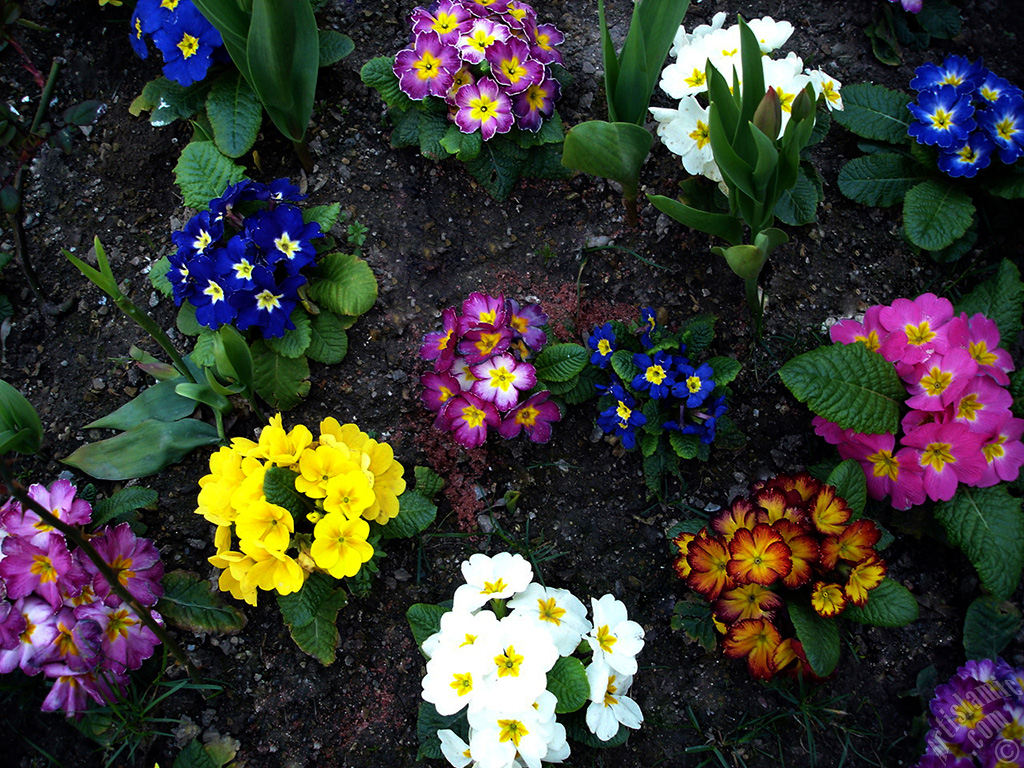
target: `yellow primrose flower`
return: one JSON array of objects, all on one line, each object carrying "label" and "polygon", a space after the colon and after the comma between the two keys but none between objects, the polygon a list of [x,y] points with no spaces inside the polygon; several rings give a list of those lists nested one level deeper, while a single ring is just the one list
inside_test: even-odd
[{"label": "yellow primrose flower", "polygon": [[275,464],[280,466],[289,467],[297,463],[301,454],[312,442],[312,435],[309,429],[303,425],[298,425],[286,433],[282,425],[282,418],[280,414],[275,414],[268,425],[262,429],[259,439],[259,448],[263,456]]},{"label": "yellow primrose flower", "polygon": [[295,485],[297,491],[315,499],[323,499],[327,494],[327,484],[332,477],[361,468],[361,457],[357,453],[354,457],[345,444],[322,445],[304,450],[299,459],[299,469],[302,475],[296,478]]},{"label": "yellow primrose flower", "polygon": [[236,511],[240,511],[255,503],[264,499],[263,489],[266,467],[260,460],[247,456],[243,461],[243,467],[246,472],[246,478],[235,490],[231,498],[231,503]]},{"label": "yellow primrose flower", "polygon": [[251,505],[238,515],[235,522],[235,531],[242,542],[254,539],[261,541],[269,550],[282,552],[288,548],[294,528],[294,521],[290,512],[283,507],[261,500]]},{"label": "yellow primrose flower", "polygon": [[259,458],[266,458],[261,455],[259,444],[247,438],[235,437],[231,439],[231,450],[245,457],[252,456]]},{"label": "yellow primrose flower", "polygon": [[339,512],[348,517],[357,517],[373,503],[375,497],[370,482],[362,471],[355,470],[331,477],[327,485],[327,492],[323,502],[324,510],[329,513]]},{"label": "yellow primrose flower", "polygon": [[[240,544],[241,550],[254,561],[241,581],[242,590],[257,587],[266,591],[276,590],[279,594],[284,595],[296,592],[303,586],[306,575],[296,560],[282,552],[270,549],[260,540],[241,540]],[[237,571],[233,570],[231,574],[236,575]]]},{"label": "yellow primrose flower", "polygon": [[242,455],[225,446],[210,456],[210,473],[199,480],[200,492],[197,500],[198,506],[195,512],[204,516],[209,522],[219,525],[230,523],[235,518],[235,511],[231,504],[231,495],[246,478],[242,466]]},{"label": "yellow primrose flower", "polygon": [[218,550],[217,555],[209,557],[208,561],[215,567],[222,569],[218,584],[219,590],[228,592],[235,598],[244,601],[253,606],[257,605],[256,588],[243,586],[243,581],[249,570],[256,562],[252,558],[242,553],[227,550],[223,551]]},{"label": "yellow primrose flower", "polygon": [[219,554],[230,550],[233,541],[231,525],[218,525],[215,534],[214,540],[216,551]]},{"label": "yellow primrose flower", "polygon": [[369,457],[369,469],[373,476],[374,501],[361,513],[364,518],[384,524],[398,515],[398,496],[405,491],[404,469],[402,465],[394,460],[394,453],[390,445],[373,440],[355,424],[340,425],[338,421],[331,416],[320,423],[321,444],[344,444],[351,450],[361,452]]},{"label": "yellow primrose flower", "polygon": [[363,563],[371,559],[374,549],[366,540],[369,534],[369,525],[360,517],[348,518],[338,512],[326,515],[314,528],[314,539],[311,549],[311,554],[317,565],[336,578],[350,577],[358,573]]}]

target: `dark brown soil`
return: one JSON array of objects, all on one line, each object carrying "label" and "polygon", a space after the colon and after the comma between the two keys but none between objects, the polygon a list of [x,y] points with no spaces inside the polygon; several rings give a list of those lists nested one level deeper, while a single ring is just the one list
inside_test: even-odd
[{"label": "dark brown soil", "polygon": [[[840,165],[858,154],[855,139],[836,126],[812,154],[826,182],[818,223],[794,229],[762,278],[769,297],[764,340],[754,343],[740,280],[708,250],[708,240],[642,205],[640,228],[628,229],[613,185],[581,175],[567,182],[524,182],[505,204],[491,201],[456,162],[436,165],[410,150],[391,150],[381,102],[357,77],[363,62],[404,46],[411,3],[330,0],[321,21],[354,37],[356,53],[322,74],[310,137],[316,166],[308,177],[269,122],[258,144],[259,168],[249,161],[253,178],[301,180],[314,204],[338,201],[369,229],[364,254],[380,281],[379,303],[350,331],[351,352],[339,367],[314,366],[311,395],[284,420],[312,424],[329,415],[382,434],[405,465],[433,464],[454,483],[430,534],[453,534],[479,522],[481,534],[470,539],[428,535],[420,541],[392,543],[371,597],[354,601],[340,614],[338,662],[325,668],[295,648],[271,599],[245,611],[249,626],[234,638],[178,634],[204,676],[225,686],[217,698],[181,693],[165,701],[158,716],[182,721],[153,727],[175,735],[149,741],[128,765],[171,765],[179,747],[193,735],[219,732],[239,741],[239,759],[249,766],[403,766],[414,762],[422,661],[403,617],[410,604],[448,599],[469,553],[506,549],[493,523],[523,543],[547,543],[562,556],[543,565],[546,582],[585,596],[614,593],[648,632],[634,691],[647,722],[621,749],[605,752],[574,746],[571,765],[698,766],[717,745],[727,765],[909,765],[920,752],[912,721],[922,710],[917,697],[903,697],[928,664],[947,676],[964,660],[959,628],[978,587],[970,564],[920,523],[872,510],[901,534],[885,554],[891,573],[921,601],[921,620],[901,630],[843,626],[843,657],[835,676],[803,694],[788,682],[768,686],[752,681],[743,665],[702,650],[668,627],[673,604],[688,592],[674,576],[664,532],[682,517],[726,503],[750,482],[817,462],[824,446],[810,431],[810,416],[774,375],[788,358],[820,343],[823,321],[927,290],[950,294],[970,287],[984,268],[1019,250],[1021,221],[1000,208],[976,250],[955,265],[938,265],[901,240],[898,209],[865,209],[841,197],[835,182]],[[72,301],[71,311],[57,318],[42,313],[13,264],[1,283],[16,310],[4,351],[3,376],[33,401],[45,424],[47,460],[20,460],[19,470],[29,482],[49,482],[62,467],[56,460],[102,434],[81,428],[136,393],[145,378],[124,361],[131,344],[156,348],[60,256],[61,247],[86,255],[99,234],[131,296],[170,329],[175,308],[152,291],[144,272],[171,248],[170,232],[188,219],[171,171],[191,132],[186,124],[157,129],[127,110],[158,65],[134,59],[127,42],[127,10],[80,2],[26,2],[26,15],[55,31],[19,33],[26,49],[44,70],[53,56],[66,58],[53,112],[86,98],[101,99],[109,109],[69,155],[44,149],[32,170],[24,208],[30,255],[53,301]],[[439,310],[458,303],[473,289],[539,299],[577,341],[597,319],[634,316],[638,306],[656,306],[671,326],[701,311],[720,317],[715,350],[744,362],[732,403],[733,416],[750,440],[740,451],[714,451],[710,463],[685,466],[686,484],[673,486],[669,504],[646,498],[639,456],[618,450],[595,433],[589,405],[572,410],[546,446],[493,440],[470,455],[435,434],[418,398],[419,340],[437,325]],[[884,0],[693,3],[685,25],[708,22],[715,11],[790,19],[798,29],[788,47],[845,83],[875,82],[903,89],[916,65],[951,52],[978,58],[1012,82],[1024,83],[1024,20],[1013,3],[979,0],[961,2],[965,32],[890,69],[874,60],[863,29]],[[160,491],[159,509],[144,518],[168,566],[211,576],[212,528],[192,510],[207,455],[201,452],[144,484]],[[66,765],[102,765],[94,746],[58,716],[38,714],[44,685],[10,677],[2,718],[9,766]],[[582,0],[537,2],[538,13],[567,33],[563,54],[574,81],[558,106],[567,125],[604,115],[596,4]],[[641,177],[648,191],[671,195],[684,174],[677,159],[657,144]],[[9,49],[1,53],[3,89],[17,98],[36,94]],[[614,36],[624,35],[631,3],[609,1]],[[260,426],[250,415],[232,424],[232,434],[251,436]],[[521,493],[515,513],[497,504],[509,490]],[[1020,636],[1006,656],[1024,664]],[[4,230],[0,250],[13,247]]]}]

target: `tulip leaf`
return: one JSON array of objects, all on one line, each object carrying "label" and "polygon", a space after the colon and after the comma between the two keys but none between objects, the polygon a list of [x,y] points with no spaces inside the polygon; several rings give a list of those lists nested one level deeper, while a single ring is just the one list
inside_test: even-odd
[{"label": "tulip leaf", "polygon": [[687,226],[725,240],[734,246],[743,242],[743,226],[738,218],[726,214],[714,213],[697,209],[665,196],[648,194],[648,199],[655,207],[675,220]]},{"label": "tulip leaf", "polygon": [[624,197],[636,199],[640,169],[650,150],[653,140],[652,136],[642,127],[630,122],[589,121],[573,127],[566,136],[562,156],[562,165],[592,175],[617,181],[622,184]]},{"label": "tulip leaf", "polygon": [[27,454],[37,452],[42,445],[43,429],[40,419],[36,410],[20,391],[6,381],[0,380],[0,454],[10,450]]},{"label": "tulip leaf", "polygon": [[827,677],[834,671],[840,656],[840,640],[837,622],[833,619],[822,617],[807,603],[791,600],[787,602],[788,613],[807,659],[814,673],[820,677]]},{"label": "tulip leaf", "polygon": [[885,577],[879,585],[868,592],[868,600],[864,606],[848,605],[842,616],[858,623],[887,627],[903,627],[919,617],[919,605],[911,592],[893,579]]},{"label": "tulip leaf", "polygon": [[206,100],[206,113],[213,130],[215,143],[221,152],[231,158],[238,158],[250,150],[255,142],[262,122],[263,109],[258,96],[244,79],[237,72],[227,72],[217,79],[211,87]]},{"label": "tulip leaf", "polygon": [[301,589],[288,595],[277,595],[278,606],[293,638],[299,648],[327,666],[335,661],[339,636],[336,624],[338,612],[348,604],[345,590],[337,586],[338,581],[326,574],[314,572],[306,580]]},{"label": "tulip leaf", "polygon": [[176,570],[165,574],[163,579],[164,594],[157,604],[157,610],[166,621],[177,628],[196,633],[208,633],[230,635],[239,633],[246,626],[246,617],[235,607],[225,603],[221,596],[213,591],[207,581],[188,571]]}]

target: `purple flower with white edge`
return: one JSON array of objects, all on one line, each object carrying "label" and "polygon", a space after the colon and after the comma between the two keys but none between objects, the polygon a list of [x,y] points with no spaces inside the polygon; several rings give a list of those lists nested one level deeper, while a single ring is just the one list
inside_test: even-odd
[{"label": "purple flower with white edge", "polygon": [[504,5],[504,8],[499,10],[503,20],[511,29],[519,31],[527,29],[531,25],[536,26],[536,13],[532,7],[517,0],[507,0]]},{"label": "purple flower with white edge", "polygon": [[[54,641],[60,661],[76,673],[94,669],[102,660],[100,656],[102,630],[96,622],[87,618],[80,620],[76,614],[76,610],[66,606],[58,612],[55,621],[58,633]],[[49,665],[44,671],[49,677]]]},{"label": "purple flower with white edge", "polygon": [[424,337],[424,342],[420,349],[420,355],[424,360],[435,360],[434,371],[445,371],[450,369],[454,358],[455,348],[459,334],[458,328],[459,322],[454,308],[450,307],[442,311],[442,331],[427,333]]},{"label": "purple flower with white edge", "polygon": [[[48,510],[58,519],[70,525],[85,525],[91,520],[92,508],[84,499],[76,498],[76,488],[69,481],[61,479],[53,482],[48,488],[40,484],[32,484],[28,491],[30,498]],[[35,511],[23,508],[21,504],[11,498],[0,511],[0,526],[5,534],[23,539],[36,546],[47,548],[51,532],[58,535],[54,529],[43,521]]]},{"label": "purple flower with white edge", "polygon": [[483,77],[475,83],[462,87],[455,96],[457,110],[454,121],[462,133],[470,133],[479,130],[485,142],[497,134],[507,133],[512,128],[514,121],[509,97],[499,89],[498,85],[490,77]]},{"label": "purple flower with white edge", "polygon": [[441,372],[443,373],[425,373],[420,378],[420,382],[424,389],[421,395],[421,400],[428,409],[435,412],[440,412],[451,399],[463,391],[459,381],[452,374]]},{"label": "purple flower with white edge", "polygon": [[516,338],[521,338],[530,349],[536,352],[540,350],[547,341],[547,334],[541,329],[548,321],[548,316],[541,310],[541,306],[535,303],[522,306],[513,299],[508,299],[508,324],[511,328]]},{"label": "purple flower with white edge", "polygon": [[981,60],[972,63],[967,58],[950,54],[943,62],[941,66],[928,62],[915,69],[915,76],[910,83],[910,87],[919,92],[925,91],[943,86],[951,86],[961,93],[970,94],[982,84],[988,71],[983,66]]},{"label": "purple flower with white edge", "polygon": [[514,95],[512,100],[513,110],[520,128],[535,132],[539,130],[544,120],[553,114],[555,101],[560,98],[560,83],[552,77],[547,77],[539,83],[530,85],[526,90]]},{"label": "purple flower with white edge", "polygon": [[493,13],[501,10],[504,6],[505,0],[463,0],[464,6],[475,16],[486,17]]},{"label": "purple flower with white edge", "polygon": [[430,96],[444,97],[452,85],[454,73],[460,69],[461,63],[457,54],[453,48],[444,44],[435,32],[416,35],[411,48],[404,49],[396,55],[393,71],[399,79],[399,87],[409,98],[418,101]]},{"label": "purple flower with white edge", "polygon": [[[160,582],[164,574],[164,568],[158,551],[149,539],[136,537],[126,522],[113,527],[106,528],[101,535],[92,539],[93,546],[112,571],[117,574],[120,584],[144,606],[153,606],[165,592]],[[84,569],[93,575],[92,584],[96,595],[110,605],[120,604],[121,599],[111,592],[109,584],[89,558],[80,557]]]},{"label": "purple flower with white edge", "polygon": [[977,118],[978,123],[995,145],[998,150],[1001,162],[1012,165],[1024,152],[1024,98],[1017,96],[1005,96],[989,107],[979,112]]},{"label": "purple flower with white edge", "polygon": [[258,266],[252,272],[254,287],[252,291],[235,293],[233,299],[237,307],[237,319],[235,325],[240,330],[256,327],[261,329],[264,338],[275,338],[283,336],[285,331],[296,328],[290,317],[298,301],[298,289],[307,282],[305,277],[301,275],[289,276],[279,284],[274,279],[273,273],[266,267]]},{"label": "purple flower with white edge", "polygon": [[27,623],[23,614],[8,600],[0,600],[0,651],[9,650],[17,647],[20,642],[20,636],[27,630]]},{"label": "purple flower with white edge", "polygon": [[485,326],[504,326],[508,321],[508,308],[504,296],[500,295],[496,297],[479,292],[474,292],[461,304],[462,315],[459,319],[459,333],[464,333],[468,330]]},{"label": "purple flower with white edge", "polygon": [[449,372],[455,377],[463,391],[469,391],[474,381],[476,380],[472,373],[472,364],[464,357],[455,357],[452,362]]},{"label": "purple flower with white edge", "polygon": [[892,3],[900,3],[903,10],[912,13],[919,13],[923,4],[923,0],[888,0]]},{"label": "purple flower with white edge", "polygon": [[532,57],[543,64],[562,63],[561,53],[554,47],[564,42],[564,34],[557,29],[553,24],[527,25],[526,31]]},{"label": "purple flower with white edge", "polygon": [[250,231],[252,241],[264,252],[269,267],[283,260],[288,266],[289,273],[294,274],[304,267],[314,263],[317,254],[311,240],[324,236],[318,223],[314,221],[307,224],[303,221],[302,212],[295,206],[284,204],[262,213]]},{"label": "purple flower with white edge", "polygon": [[687,408],[696,408],[700,406],[715,387],[715,383],[712,379],[714,372],[710,365],[705,363],[696,368],[687,364],[678,366],[676,382],[672,390],[673,395],[684,400]]},{"label": "purple flower with white edge", "polygon": [[48,602],[33,594],[16,601],[12,608],[21,614],[26,627],[20,635],[18,644],[13,648],[0,651],[0,673],[5,674],[20,668],[25,674],[32,675],[38,674],[44,665],[59,658],[55,642],[58,632],[55,620],[56,614]]},{"label": "purple flower with white edge", "polygon": [[461,4],[447,0],[441,0],[432,11],[418,6],[411,15],[412,30],[414,34],[434,33],[444,42],[450,44],[455,42],[468,25],[473,17]]},{"label": "purple flower with white edge", "polygon": [[530,85],[541,83],[545,75],[544,65],[530,58],[529,47],[519,39],[512,37],[506,41],[493,44],[487,49],[485,58],[491,69],[492,76],[509,96],[525,91]]},{"label": "purple flower with white edge", "polygon": [[910,103],[908,107],[915,119],[908,128],[909,135],[922,144],[935,145],[944,149],[960,144],[965,141],[976,126],[972,101],[970,92],[959,91],[951,85],[943,85],[920,93],[917,103]]},{"label": "purple flower with white edge", "polygon": [[442,413],[447,429],[453,432],[456,441],[468,449],[478,447],[486,441],[488,427],[499,428],[501,419],[494,405],[469,392],[463,392],[450,400]]},{"label": "purple flower with white edge", "polygon": [[983,131],[973,131],[962,146],[954,146],[940,153],[937,162],[939,169],[951,177],[956,178],[972,178],[982,169],[988,166],[996,149],[994,142]]},{"label": "purple flower with white edge", "polygon": [[494,404],[499,411],[506,412],[515,407],[518,402],[520,392],[526,392],[537,383],[536,370],[531,363],[519,363],[509,354],[501,354],[472,367],[472,373],[477,378],[472,387],[472,393],[483,400]]},{"label": "purple flower with white edge", "polygon": [[499,434],[506,439],[511,439],[524,432],[531,441],[537,443],[545,443],[550,440],[552,432],[552,424],[561,420],[561,412],[556,403],[549,400],[551,392],[544,390],[533,395],[506,415],[499,427]]},{"label": "purple flower with white edge", "polygon": [[611,357],[616,348],[616,337],[611,323],[605,323],[601,326],[595,327],[588,340],[588,346],[593,351],[590,358],[590,363],[601,368],[607,368],[610,363]]},{"label": "purple flower with white edge", "polygon": [[53,664],[47,666],[47,677],[53,678],[54,682],[41,706],[41,710],[47,712],[62,711],[71,717],[88,710],[91,700],[102,705],[116,700],[117,696],[106,682],[98,679],[91,673],[74,670],[69,664]]},{"label": "purple flower with white edge", "polygon": [[634,390],[649,392],[651,397],[658,400],[663,399],[673,392],[673,386],[676,380],[676,375],[672,368],[672,357],[664,351],[659,351],[650,356],[638,353],[633,355],[633,364],[639,369],[639,373],[633,378],[631,385]]},{"label": "purple flower with white edge", "polygon": [[488,48],[495,43],[507,41],[510,33],[505,25],[498,24],[488,19],[476,19],[465,33],[460,36],[456,44],[460,57],[466,62],[473,64],[480,64],[484,59]]},{"label": "purple flower with white edge", "polygon": [[207,257],[198,257],[190,262],[189,274],[194,280],[194,286],[187,298],[196,308],[196,320],[202,325],[215,330],[221,325],[230,324],[236,315],[236,308],[229,300],[232,295],[227,280],[217,271],[215,262]]}]

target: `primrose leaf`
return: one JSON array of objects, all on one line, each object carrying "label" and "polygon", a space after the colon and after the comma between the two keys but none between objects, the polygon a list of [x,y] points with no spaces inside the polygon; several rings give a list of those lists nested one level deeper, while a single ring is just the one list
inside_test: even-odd
[{"label": "primrose leaf", "polygon": [[572,343],[561,343],[546,346],[537,357],[534,363],[538,380],[549,382],[565,382],[569,381],[584,369],[589,358],[588,352],[581,345]]},{"label": "primrose leaf", "polygon": [[838,183],[841,192],[847,197],[861,204],[873,207],[889,207],[903,200],[909,190],[928,177],[922,166],[912,159],[900,154],[888,152],[882,152],[856,158],[844,165],[839,174]]},{"label": "primrose leaf", "polygon": [[863,606],[848,605],[842,616],[857,623],[888,627],[899,627],[904,626],[917,619],[919,615],[918,603],[911,592],[893,579],[885,577],[879,585],[868,592],[868,602]]},{"label": "primrose leaf", "polygon": [[443,730],[452,730],[464,741],[468,741],[469,735],[469,728],[466,707],[455,715],[445,716],[439,715],[435,707],[429,702],[421,701],[419,706],[417,720],[417,733],[420,746],[417,755],[417,760],[427,759],[440,760],[445,759],[442,752],[438,731]]},{"label": "primrose leaf", "polygon": [[365,64],[360,71],[360,77],[365,84],[378,92],[389,107],[411,108],[414,102],[399,88],[399,78],[393,73],[394,57],[382,57],[373,58]]},{"label": "primrose leaf", "polygon": [[196,633],[209,633],[230,635],[239,633],[246,625],[246,617],[235,607],[225,603],[221,596],[213,591],[209,583],[192,572],[177,570],[165,574],[162,581],[164,593],[156,608],[164,619],[177,628]]},{"label": "primrose leaf", "polygon": [[578,711],[563,718],[567,736],[571,740],[592,748],[612,748],[620,746],[628,740],[630,729],[620,724],[617,731],[613,737],[607,741],[601,741],[591,731],[586,723],[584,712]]},{"label": "primrose leaf", "polygon": [[694,434],[684,434],[677,431],[673,430],[669,432],[669,442],[673,450],[678,457],[685,460],[692,459],[697,456],[700,446],[700,441],[698,436]]},{"label": "primrose leaf", "polygon": [[578,711],[588,701],[590,690],[589,683],[584,666],[577,658],[566,656],[558,659],[553,667],[547,674],[547,690],[556,696],[557,701],[555,711],[558,715]]},{"label": "primrose leaf", "polygon": [[716,645],[716,638],[713,617],[712,605],[703,600],[693,599],[688,599],[676,602],[671,620],[671,628],[675,630],[682,630],[688,639],[698,643],[708,652],[712,651]]},{"label": "primrose leaf", "polygon": [[338,314],[355,316],[362,315],[370,309],[376,301],[378,288],[375,276],[367,263],[355,255],[342,253],[332,253],[320,258],[317,265],[318,277],[311,281],[309,288],[310,299]]},{"label": "primrose leaf", "polygon": [[348,337],[337,315],[332,312],[323,310],[311,318],[311,337],[306,354],[310,359],[327,365],[341,363],[348,351]]},{"label": "primrose leaf", "polygon": [[190,336],[197,336],[203,332],[204,328],[198,321],[196,317],[196,307],[191,302],[185,301],[180,307],[176,316],[175,325],[178,330],[185,335]]},{"label": "primrose leaf", "polygon": [[312,328],[310,316],[300,305],[295,307],[290,317],[295,328],[286,331],[281,337],[265,339],[268,347],[281,356],[291,358],[297,358],[303,355],[311,343],[312,335]]},{"label": "primrose leaf", "polygon": [[790,360],[779,371],[780,378],[798,400],[805,402],[814,413],[836,423],[842,428],[868,434],[894,432],[898,429],[901,406],[907,395],[893,365],[861,343],[847,345],[839,344],[817,348]]},{"label": "primrose leaf", "polygon": [[319,67],[322,68],[336,63],[353,52],[355,46],[353,40],[348,36],[333,30],[319,29]]},{"label": "primrose leaf", "polygon": [[309,379],[310,373],[307,359],[303,356],[296,358],[288,358],[277,354],[267,346],[264,340],[258,340],[252,343],[252,353],[254,365],[254,387],[257,393],[272,406],[283,411],[288,410],[297,404],[309,393],[310,385]]},{"label": "primrose leaf", "polygon": [[620,378],[624,385],[630,386],[633,378],[641,373],[640,369],[633,361],[633,353],[627,350],[619,349],[612,354],[611,361],[611,366],[616,375]]},{"label": "primrose leaf", "polygon": [[569,405],[577,405],[596,397],[599,393],[595,385],[602,382],[602,377],[599,369],[594,366],[588,366],[582,371],[571,388],[558,395]]},{"label": "primrose leaf", "polygon": [[1019,631],[1022,623],[1022,612],[1011,602],[998,600],[992,596],[982,595],[975,599],[968,609],[964,624],[963,639],[966,658],[975,660],[995,658],[999,655]]},{"label": "primrose leaf", "polygon": [[183,747],[176,757],[174,762],[172,768],[221,768],[225,764],[216,762],[206,750],[198,739],[194,739]]},{"label": "primrose leaf", "polygon": [[130,106],[129,110],[132,115],[138,116],[144,111],[150,111],[150,122],[153,126],[160,127],[167,125],[178,119],[187,119],[198,113],[202,109],[210,83],[198,82],[188,86],[183,86],[162,76],[144,85],[142,93]]},{"label": "primrose leaf", "polygon": [[1003,259],[998,268],[996,275],[977,286],[957,303],[956,308],[957,312],[965,312],[969,317],[976,313],[981,313],[996,322],[1003,344],[1008,345],[1022,329],[1022,305],[1024,305],[1024,283],[1022,283],[1019,269],[1009,260]]},{"label": "primrose leaf", "polygon": [[742,368],[741,362],[733,358],[721,356],[715,356],[705,362],[712,367],[713,373],[712,378],[716,386],[716,391],[726,386],[735,380]]},{"label": "primrose leaf", "polygon": [[495,200],[503,201],[508,198],[520,178],[523,166],[528,156],[528,151],[504,136],[496,136],[486,143],[478,156],[466,164],[467,170],[477,181]]},{"label": "primrose leaf", "polygon": [[333,227],[337,222],[340,216],[340,203],[334,203],[329,205],[313,206],[306,208],[302,211],[303,222],[307,224],[313,222],[319,223],[322,232],[326,235]]},{"label": "primrose leaf", "polygon": [[827,678],[834,670],[840,657],[840,640],[837,622],[833,619],[822,617],[807,603],[790,600],[786,605],[798,639],[801,643],[809,664],[816,675]]},{"label": "primrose leaf", "polygon": [[440,630],[441,617],[450,610],[438,605],[417,603],[411,606],[406,612],[406,616],[417,645],[421,648],[426,639]]},{"label": "primrose leaf", "polygon": [[907,106],[913,101],[909,95],[891,90],[882,86],[870,84],[852,84],[841,89],[845,109],[832,113],[835,121],[863,138],[897,144],[907,144],[911,142],[908,132],[911,116]]},{"label": "primrose leaf", "polygon": [[307,513],[314,511],[309,498],[295,490],[295,481],[299,475],[292,470],[282,467],[268,467],[264,475],[263,491],[267,502],[285,508],[295,519],[304,519]]},{"label": "primrose leaf", "polygon": [[846,501],[855,519],[863,514],[867,499],[866,477],[863,469],[858,461],[849,458],[836,466],[827,478],[827,484],[835,487],[838,495]]},{"label": "primrose leaf", "polygon": [[1024,171],[1016,165],[1005,171],[1003,175],[984,182],[983,186],[990,194],[1007,199],[1019,199],[1024,197]]},{"label": "primrose leaf", "polygon": [[418,140],[420,151],[423,156],[435,161],[447,158],[450,153],[442,142],[450,126],[446,115],[417,109],[418,119]]},{"label": "primrose leaf", "polygon": [[562,146],[558,144],[544,144],[537,146],[531,147],[525,163],[522,168],[521,175],[525,178],[547,179],[552,180],[567,179],[572,177],[572,171],[562,164]]},{"label": "primrose leaf", "polygon": [[909,190],[904,197],[903,214],[905,231],[910,242],[921,248],[933,251],[948,247],[966,233],[972,222],[975,212],[975,207],[969,195],[958,186],[947,180],[926,180]]},{"label": "primrose leaf", "polygon": [[282,616],[299,648],[327,666],[335,662],[337,645],[339,636],[336,625],[338,611],[347,605],[347,597],[344,590],[335,586],[338,582],[328,575],[321,573],[312,573],[299,591],[286,595],[277,594],[277,600]]},{"label": "primrose leaf", "polygon": [[936,504],[934,510],[935,517],[943,525],[951,542],[962,550],[978,571],[983,587],[1000,599],[1009,599],[1020,581],[1024,558],[1024,516],[1019,498],[1011,496],[1005,484],[984,488],[972,488],[961,484],[953,498]]},{"label": "primrose leaf", "polygon": [[398,498],[399,504],[399,514],[387,522],[381,529],[382,538],[388,539],[397,538],[408,538],[416,535],[426,529],[436,518],[437,507],[426,497],[416,490],[407,490]]},{"label": "primrose leaf", "polygon": [[171,266],[170,262],[167,256],[162,256],[151,267],[148,275],[150,282],[156,290],[168,298],[173,298],[173,288],[167,276]]},{"label": "primrose leaf", "polygon": [[212,141],[193,141],[185,147],[174,170],[176,182],[181,189],[185,205],[201,211],[208,209],[210,201],[222,194],[228,186],[245,178],[245,169],[220,152]]},{"label": "primrose leaf", "polygon": [[477,157],[482,149],[483,143],[481,135],[478,131],[467,134],[462,132],[456,125],[452,124],[447,129],[445,134],[440,141],[441,146],[450,154],[455,154],[460,161],[468,161]]},{"label": "primrose leaf", "polygon": [[213,130],[215,143],[221,152],[231,158],[238,158],[250,150],[257,139],[263,116],[263,108],[259,98],[242,76],[237,72],[227,72],[218,78],[211,87],[206,100],[206,112]]},{"label": "primrose leaf", "polygon": [[782,191],[775,206],[774,215],[787,224],[793,226],[800,226],[815,222],[817,207],[824,199],[822,179],[814,167],[808,163],[800,163],[797,168],[797,175],[795,185]]},{"label": "primrose leaf", "polygon": [[136,512],[140,509],[155,509],[159,497],[155,490],[140,486],[132,486],[123,489],[106,498],[97,501],[93,506],[93,513],[90,525],[96,529],[112,521],[119,520],[127,521],[128,518],[137,517]]}]

